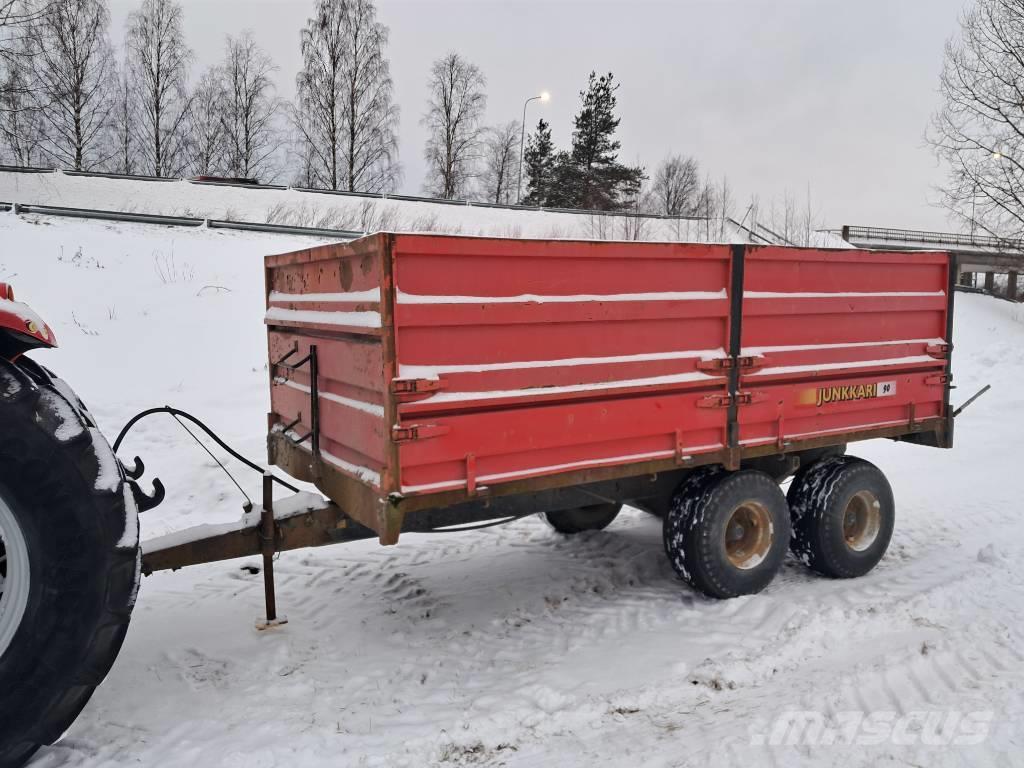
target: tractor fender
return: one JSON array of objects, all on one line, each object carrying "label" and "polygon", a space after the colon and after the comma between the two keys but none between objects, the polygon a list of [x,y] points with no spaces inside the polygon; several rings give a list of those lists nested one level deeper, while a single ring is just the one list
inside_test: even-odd
[{"label": "tractor fender", "polygon": [[16,301],[12,287],[8,284],[0,282],[0,336],[6,337],[0,340],[0,356],[12,359],[29,349],[41,347],[52,348],[57,346],[56,336],[46,322],[24,303]]}]

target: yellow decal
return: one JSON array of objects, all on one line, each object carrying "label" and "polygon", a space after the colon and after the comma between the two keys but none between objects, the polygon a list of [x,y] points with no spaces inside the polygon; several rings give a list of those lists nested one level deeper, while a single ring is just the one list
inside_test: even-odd
[{"label": "yellow decal", "polygon": [[799,393],[798,404],[821,406],[834,403],[856,401],[896,395],[896,381],[887,381],[850,385],[827,386],[804,390]]}]

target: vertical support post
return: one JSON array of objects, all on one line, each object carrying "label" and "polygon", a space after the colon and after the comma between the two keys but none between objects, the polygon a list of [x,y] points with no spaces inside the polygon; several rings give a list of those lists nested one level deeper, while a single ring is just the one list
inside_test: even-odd
[{"label": "vertical support post", "polygon": [[1017,301],[1018,297],[1018,271],[1008,271],[1007,298],[1012,301]]},{"label": "vertical support post", "polygon": [[730,285],[728,293],[730,302],[729,337],[729,353],[732,363],[729,373],[729,405],[727,415],[726,435],[729,454],[727,469],[733,470],[739,469],[741,450],[739,439],[738,403],[741,381],[740,377],[741,373],[738,359],[742,351],[742,314],[745,277],[745,245],[736,243],[731,249],[731,262]]},{"label": "vertical support post", "polygon": [[960,276],[959,282],[960,286],[973,287],[974,278],[974,274],[971,272],[963,272]]},{"label": "vertical support post", "polygon": [[310,407],[312,442],[311,448],[314,458],[315,470],[319,475],[320,443],[320,423],[319,416],[320,412],[319,399],[319,371],[317,351],[317,345],[310,345],[309,349],[310,381]]},{"label": "vertical support post", "polygon": [[987,293],[992,294],[994,293],[995,282],[994,281],[995,273],[991,271],[985,273],[984,289]]},{"label": "vertical support post", "polygon": [[277,617],[274,575],[274,560],[276,528],[273,507],[273,475],[268,471],[263,474],[262,503],[260,534],[262,553],[265,596],[266,619],[257,622],[256,627],[261,630],[287,623],[287,619]]}]

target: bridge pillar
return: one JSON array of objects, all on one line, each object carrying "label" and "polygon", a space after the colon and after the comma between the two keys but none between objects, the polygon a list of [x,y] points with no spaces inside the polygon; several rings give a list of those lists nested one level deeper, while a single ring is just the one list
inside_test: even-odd
[{"label": "bridge pillar", "polygon": [[1007,294],[1007,298],[1012,301],[1017,301],[1018,297],[1018,271],[1008,271]]},{"label": "bridge pillar", "polygon": [[959,285],[964,286],[968,286],[973,287],[974,279],[974,273],[965,271],[960,273],[959,280]]},{"label": "bridge pillar", "polygon": [[994,292],[995,282],[994,283],[995,273],[991,271],[985,273],[985,277],[984,288],[986,292],[990,293],[990,294]]}]

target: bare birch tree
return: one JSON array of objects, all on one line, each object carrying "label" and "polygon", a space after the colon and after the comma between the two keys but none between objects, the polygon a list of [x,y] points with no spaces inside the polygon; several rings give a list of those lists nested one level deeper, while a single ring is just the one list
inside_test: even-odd
[{"label": "bare birch tree", "polygon": [[222,80],[223,101],[222,116],[226,152],[225,161],[226,173],[232,176],[250,178],[274,176],[273,161],[278,148],[278,139],[275,121],[279,110],[272,74],[276,69],[271,59],[254,41],[250,32],[246,31],[239,38],[228,37],[224,61],[220,69]]},{"label": "bare birch tree", "polygon": [[433,63],[428,84],[429,88],[428,109],[421,122],[429,131],[424,153],[428,166],[424,188],[430,194],[443,199],[453,199],[465,195],[475,174],[480,152],[481,122],[486,106],[486,79],[478,67],[452,52]]},{"label": "bare birch tree", "polygon": [[185,43],[182,26],[183,14],[181,6],[174,0],[143,0],[141,8],[129,15],[126,48],[131,81],[137,92],[139,148],[145,171],[157,176],[177,176],[184,172],[188,164],[186,125],[189,113],[189,99],[187,84],[192,53]]},{"label": "bare birch tree", "polygon": [[928,137],[937,155],[948,167],[948,180],[943,192],[942,202],[953,218],[974,230],[979,229],[993,235],[1019,237],[1024,235],[1024,0],[979,0],[962,16],[959,36],[947,42],[940,86],[945,105],[934,115]]},{"label": "bare birch tree", "polygon": [[764,205],[757,197],[753,197],[741,224],[746,224],[748,229],[758,238],[780,245],[811,247],[819,244],[820,240],[819,231],[822,226],[822,218],[815,204],[808,184],[805,200],[801,203],[794,194],[787,189],[780,199],[772,199],[768,205]]},{"label": "bare birch tree", "polygon": [[321,161],[316,149],[308,137],[312,134],[311,129],[307,126],[300,128],[298,123],[303,117],[296,109],[291,108],[288,116],[291,130],[287,133],[288,139],[286,153],[291,185],[303,188],[315,188],[318,183],[317,171]]},{"label": "bare birch tree", "polygon": [[487,202],[510,204],[515,202],[517,194],[519,147],[521,124],[517,121],[513,121],[487,129],[483,144],[483,168],[481,176],[481,194]]},{"label": "bare birch tree", "polygon": [[0,0],[0,66],[4,71],[5,77],[10,76],[16,64],[23,63],[30,56],[29,35],[34,25],[39,19],[47,4],[46,0]]},{"label": "bare birch tree", "polygon": [[23,62],[12,58],[0,84],[0,154],[5,162],[24,167],[43,164],[41,117],[34,106],[26,76],[27,68]]},{"label": "bare birch tree", "polygon": [[111,172],[131,175],[137,172],[139,163],[138,142],[136,135],[136,125],[138,113],[135,91],[132,87],[128,73],[121,67],[116,74],[107,134],[108,146],[106,168]]},{"label": "bare birch tree", "polygon": [[29,34],[33,52],[32,71],[34,75],[32,93],[36,108],[42,117],[44,152],[56,166],[78,170],[89,170],[103,162],[109,146],[105,141],[109,118],[113,103],[114,60],[108,36],[110,16],[105,0],[49,0],[45,10]]},{"label": "bare birch tree", "polygon": [[227,99],[224,76],[221,67],[211,67],[205,71],[192,93],[187,127],[190,173],[197,175],[220,175],[227,172],[227,161],[228,147],[225,112]]},{"label": "bare birch tree", "polygon": [[376,10],[372,0],[319,0],[314,14],[300,34],[304,66],[297,76],[297,102],[292,114],[293,128],[301,134],[313,159],[311,166],[317,186],[361,192],[389,192],[396,187],[401,175],[398,157],[397,127],[399,112],[393,101],[393,85],[385,52],[388,39],[388,28],[376,20]]},{"label": "bare birch tree", "polygon": [[0,153],[6,161],[19,165],[39,164],[40,159],[41,125],[31,97],[32,86],[30,33],[45,6],[35,0],[0,0]]},{"label": "bare birch tree", "polygon": [[671,155],[665,159],[657,169],[650,190],[650,199],[654,212],[671,216],[683,216],[696,215],[700,203],[701,185],[698,163],[695,159],[678,155]]}]

